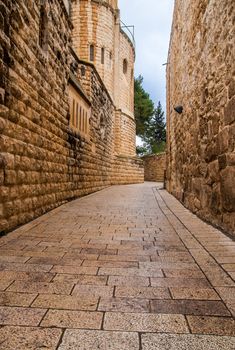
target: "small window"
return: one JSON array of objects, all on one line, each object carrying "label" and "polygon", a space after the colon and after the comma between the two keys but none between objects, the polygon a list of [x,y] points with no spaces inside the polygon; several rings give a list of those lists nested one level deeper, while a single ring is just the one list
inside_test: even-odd
[{"label": "small window", "polygon": [[94,59],[94,45],[90,45],[90,61],[92,61],[93,63]]},{"label": "small window", "polygon": [[104,64],[105,54],[105,52],[104,48],[101,48],[101,64]]},{"label": "small window", "polygon": [[126,59],[124,59],[123,62],[123,73],[126,74],[127,72],[128,64]]},{"label": "small window", "polygon": [[41,6],[40,10],[39,27],[39,44],[42,49],[46,51],[47,50],[48,42],[48,17],[46,11],[45,6]]}]

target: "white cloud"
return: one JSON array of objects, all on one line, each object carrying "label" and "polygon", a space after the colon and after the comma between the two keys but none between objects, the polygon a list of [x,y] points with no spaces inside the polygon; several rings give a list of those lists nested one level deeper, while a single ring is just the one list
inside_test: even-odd
[{"label": "white cloud", "polygon": [[165,66],[161,65],[167,61],[169,43],[174,0],[119,0],[119,7],[121,11],[121,18],[126,25],[135,25],[136,55],[135,75],[138,76],[140,73],[144,78],[144,87],[156,104],[159,99],[165,108]]}]

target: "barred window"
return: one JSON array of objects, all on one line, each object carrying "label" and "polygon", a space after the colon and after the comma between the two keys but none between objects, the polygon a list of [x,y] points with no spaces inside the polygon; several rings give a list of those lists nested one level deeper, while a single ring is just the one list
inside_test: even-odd
[{"label": "barred window", "polygon": [[94,45],[90,45],[90,61],[92,61],[93,63],[94,59]]},{"label": "barred window", "polygon": [[88,135],[89,133],[89,125],[90,111],[90,107],[88,104],[77,91],[72,85],[69,85],[70,108],[70,119],[69,124],[71,128],[79,132],[84,135]]},{"label": "barred window", "polygon": [[105,50],[102,46],[101,51],[101,64],[104,64],[105,56]]}]

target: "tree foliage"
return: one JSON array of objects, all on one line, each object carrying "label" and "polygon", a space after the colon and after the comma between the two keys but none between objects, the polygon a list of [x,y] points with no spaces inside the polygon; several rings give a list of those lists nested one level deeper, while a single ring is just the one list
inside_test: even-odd
[{"label": "tree foliage", "polygon": [[147,144],[148,148],[151,153],[156,153],[163,152],[165,149],[166,137],[166,124],[164,118],[164,113],[160,102],[159,101],[157,107],[154,111],[153,115],[146,126],[144,135],[143,136],[143,141]]},{"label": "tree foliage", "polygon": [[154,112],[154,104],[149,95],[144,89],[142,85],[143,81],[143,77],[140,75],[139,77],[135,79],[134,86],[134,92],[135,90],[134,99],[134,108],[136,123],[136,132],[138,136],[143,137],[145,133],[146,127],[149,122],[150,119]]},{"label": "tree foliage", "polygon": [[148,93],[144,89],[142,85],[143,83],[143,78],[144,77],[140,76],[135,79],[135,114],[137,134],[145,143],[141,146],[137,146],[137,154],[142,155],[149,153],[157,153],[165,151],[166,135],[166,126],[164,118],[164,113],[162,109],[161,103],[159,101],[156,109]]}]

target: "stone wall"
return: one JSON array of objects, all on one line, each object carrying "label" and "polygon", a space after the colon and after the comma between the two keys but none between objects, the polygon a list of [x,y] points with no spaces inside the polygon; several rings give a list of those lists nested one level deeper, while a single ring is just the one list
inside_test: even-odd
[{"label": "stone wall", "polygon": [[[235,230],[235,87],[235,51],[234,46],[235,28],[234,24],[235,4],[233,0],[193,0],[176,0],[167,71],[167,126],[168,132],[167,177],[167,188],[190,209],[201,217],[233,234]],[[183,114],[177,114],[172,107],[182,105],[184,109]]]},{"label": "stone wall", "polygon": [[[136,128],[134,117],[134,71],[135,51],[133,42],[131,40],[121,28],[120,15],[117,6],[117,1],[91,0],[74,0],[72,6],[72,20],[73,24],[72,39],[74,49],[80,59],[94,64],[112,99],[116,110],[115,127],[116,132],[115,153],[121,155],[130,156],[132,157],[136,155],[136,146],[135,142]],[[93,61],[91,61],[90,50],[91,44],[94,48],[94,54]],[[124,71],[124,60],[126,63],[126,71]],[[103,53],[103,61],[102,58],[102,51]]]},{"label": "stone wall", "polygon": [[[4,232],[24,223],[69,200],[101,189],[112,184],[138,182],[143,182],[143,167],[136,159],[120,160],[114,154],[115,122],[113,102],[100,76],[94,66],[80,60],[71,50],[70,21],[63,0],[45,1],[43,12],[36,1],[20,1],[0,0],[1,11],[0,32],[2,46],[0,52],[0,155],[0,232]],[[69,84],[73,86],[91,109],[89,135],[83,135],[70,126],[69,91]]]},{"label": "stone wall", "polygon": [[142,157],[142,159],[144,163],[144,177],[145,181],[147,181],[164,182],[164,178],[166,167],[166,156],[165,152],[160,154],[153,154]]}]

